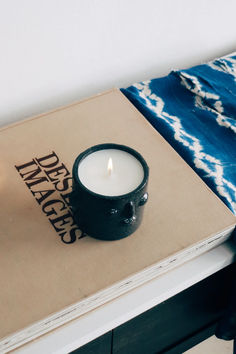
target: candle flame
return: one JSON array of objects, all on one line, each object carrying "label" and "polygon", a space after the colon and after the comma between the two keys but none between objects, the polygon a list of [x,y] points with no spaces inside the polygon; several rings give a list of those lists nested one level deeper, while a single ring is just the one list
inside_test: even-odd
[{"label": "candle flame", "polygon": [[108,161],[108,168],[107,166],[109,177],[111,175],[113,168],[113,164],[111,156]]}]

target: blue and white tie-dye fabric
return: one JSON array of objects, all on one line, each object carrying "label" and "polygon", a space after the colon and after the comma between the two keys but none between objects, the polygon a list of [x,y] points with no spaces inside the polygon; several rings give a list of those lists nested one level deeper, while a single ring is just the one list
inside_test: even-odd
[{"label": "blue and white tie-dye fabric", "polygon": [[215,60],[207,64],[203,64],[186,70],[173,71],[166,77],[141,82],[121,90],[126,96],[174,148],[206,183],[236,215],[236,52],[235,54]]}]

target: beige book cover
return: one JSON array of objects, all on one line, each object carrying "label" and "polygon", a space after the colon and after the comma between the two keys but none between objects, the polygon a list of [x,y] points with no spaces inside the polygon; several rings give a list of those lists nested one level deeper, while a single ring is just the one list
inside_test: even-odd
[{"label": "beige book cover", "polygon": [[[124,96],[119,90],[115,89],[85,100],[0,130],[0,197],[1,203],[0,220],[0,350],[8,351],[61,325],[139,285],[171,268],[220,243],[229,237],[235,223],[235,218],[228,209]],[[145,207],[142,225],[134,234],[122,240],[109,242],[97,240],[81,234],[74,222],[68,202],[68,194],[71,190],[71,172],[74,161],[78,154],[91,146],[109,142],[128,145],[142,154],[150,168],[149,188],[149,199]]]}]

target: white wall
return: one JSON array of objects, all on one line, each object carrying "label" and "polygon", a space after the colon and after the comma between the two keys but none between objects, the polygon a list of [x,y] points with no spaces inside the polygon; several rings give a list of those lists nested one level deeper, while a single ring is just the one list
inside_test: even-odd
[{"label": "white wall", "polygon": [[51,109],[113,87],[124,87],[137,81],[166,74],[170,69],[190,66],[236,50],[236,28],[235,24],[236,4],[234,0],[105,0],[0,0],[0,125],[4,125]]}]

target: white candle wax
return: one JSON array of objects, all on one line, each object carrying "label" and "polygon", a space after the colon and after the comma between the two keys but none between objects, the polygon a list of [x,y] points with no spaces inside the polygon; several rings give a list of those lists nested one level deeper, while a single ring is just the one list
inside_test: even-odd
[{"label": "white candle wax", "polygon": [[[125,194],[130,192],[137,188],[141,183],[144,177],[144,170],[142,165],[138,159],[137,159],[131,154],[125,151],[117,149],[102,149],[104,150],[99,150],[90,154],[82,160],[78,167],[78,173],[81,183],[87,188],[95,193],[107,196],[116,196]],[[108,166],[108,161],[109,163],[109,169]]]}]

